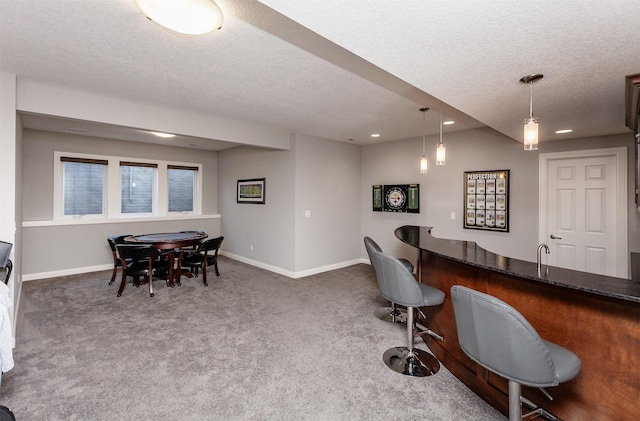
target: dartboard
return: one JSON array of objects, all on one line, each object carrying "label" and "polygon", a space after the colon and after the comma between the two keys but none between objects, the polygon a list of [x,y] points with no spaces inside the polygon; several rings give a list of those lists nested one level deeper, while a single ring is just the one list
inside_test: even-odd
[{"label": "dartboard", "polygon": [[386,204],[386,208],[391,211],[403,210],[407,200],[406,192],[402,188],[398,187],[390,187],[386,192],[385,198]]}]

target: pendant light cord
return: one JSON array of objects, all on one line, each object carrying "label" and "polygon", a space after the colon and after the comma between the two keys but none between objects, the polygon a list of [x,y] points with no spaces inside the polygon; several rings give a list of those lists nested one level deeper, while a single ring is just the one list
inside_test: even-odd
[{"label": "pendant light cord", "polygon": [[531,81],[530,83],[529,81],[530,89],[530,112],[529,117],[530,119],[533,118],[532,111],[532,104],[533,102],[532,97],[532,93],[533,81]]},{"label": "pendant light cord", "polygon": [[440,143],[442,146],[443,142],[443,115],[442,111],[443,107],[442,105],[442,101],[440,101]]},{"label": "pendant light cord", "polygon": [[430,110],[429,109],[428,107],[423,107],[425,108],[420,108],[419,111],[423,112],[423,134],[422,138],[423,148],[423,152],[422,156],[424,157],[426,153],[426,112]]}]

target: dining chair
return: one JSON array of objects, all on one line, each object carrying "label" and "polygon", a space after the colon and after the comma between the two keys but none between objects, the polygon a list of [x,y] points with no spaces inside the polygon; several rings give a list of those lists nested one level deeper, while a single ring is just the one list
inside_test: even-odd
[{"label": "dining chair", "polygon": [[110,285],[113,283],[116,277],[118,268],[122,267],[122,263],[117,251],[116,246],[118,244],[124,244],[124,238],[128,237],[132,234],[127,234],[125,235],[121,235],[111,236],[107,238],[108,243],[110,248],[112,252],[114,264],[112,275],[109,284]]},{"label": "dining chair", "polygon": [[140,277],[146,277],[148,281],[150,297],[154,297],[153,282],[153,277],[165,274],[169,275],[171,263],[162,252],[152,245],[117,244],[116,247],[123,269],[122,280],[117,295],[119,298],[122,294],[126,283],[126,277],[130,276],[134,278],[134,286],[139,287],[140,283],[139,281]]},{"label": "dining chair", "polygon": [[206,275],[207,275],[207,266],[213,265],[216,274],[219,279],[221,276],[218,267],[218,253],[224,238],[223,236],[219,236],[219,237],[207,240],[200,244],[195,253],[183,257],[181,265],[192,269],[194,276],[198,276],[199,269],[202,269],[204,286],[208,286]]}]

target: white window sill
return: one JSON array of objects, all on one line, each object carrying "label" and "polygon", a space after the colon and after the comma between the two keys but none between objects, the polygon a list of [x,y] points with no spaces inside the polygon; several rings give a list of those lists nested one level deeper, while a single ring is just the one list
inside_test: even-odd
[{"label": "white window sill", "polygon": [[23,221],[22,228],[31,227],[57,226],[74,225],[89,225],[114,224],[136,222],[154,222],[163,221],[186,220],[218,219],[222,218],[220,214],[203,215],[181,214],[177,214],[173,215],[148,217],[142,217],[102,218],[74,218],[54,220],[27,221]]}]

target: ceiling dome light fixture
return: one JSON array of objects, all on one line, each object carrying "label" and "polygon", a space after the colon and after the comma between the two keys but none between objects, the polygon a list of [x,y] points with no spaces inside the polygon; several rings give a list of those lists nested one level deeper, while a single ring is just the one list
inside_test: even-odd
[{"label": "ceiling dome light fixture", "polygon": [[418,109],[423,113],[423,130],[422,143],[423,149],[422,156],[420,160],[420,173],[424,174],[428,172],[428,162],[426,154],[426,113],[430,109],[427,107]]},{"label": "ceiling dome light fixture", "polygon": [[446,147],[443,141],[443,120],[442,105],[442,101],[440,101],[440,137],[436,152],[436,165],[438,166],[445,165],[446,159]]},{"label": "ceiling dome light fixture", "polygon": [[223,16],[222,12],[216,3],[212,0],[134,0],[136,4],[149,19],[171,30],[182,34],[191,35],[202,35],[222,27],[223,20]]},{"label": "ceiling dome light fixture", "polygon": [[529,118],[525,119],[524,126],[524,150],[529,151],[538,150],[538,120],[533,117],[532,108],[532,89],[533,83],[543,78],[543,74],[531,74],[521,78],[520,82],[529,84],[530,88],[530,107]]}]

